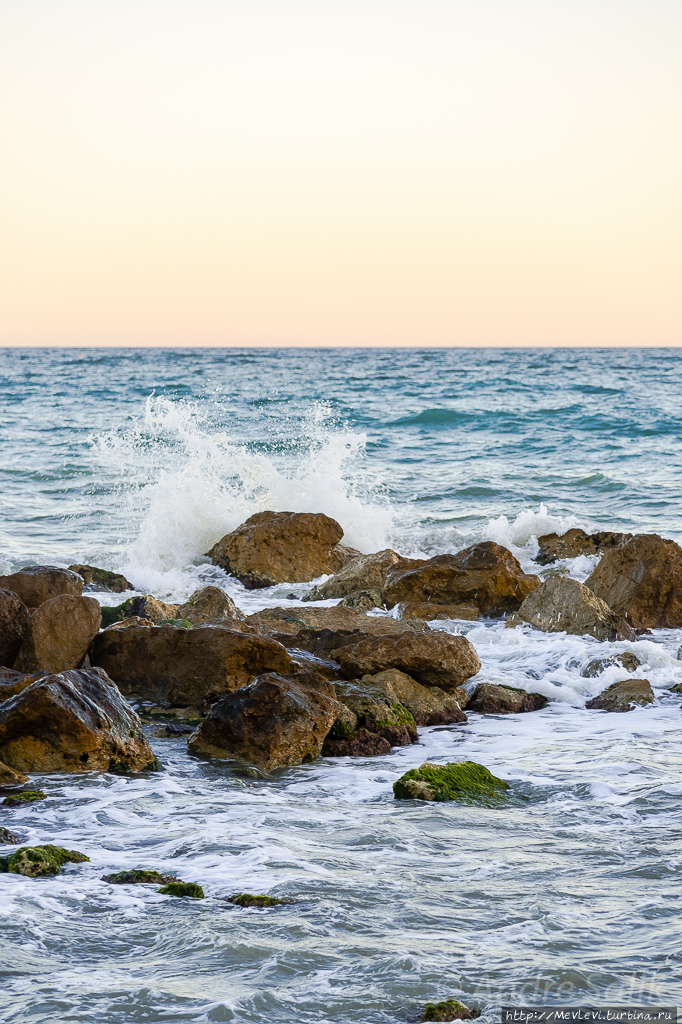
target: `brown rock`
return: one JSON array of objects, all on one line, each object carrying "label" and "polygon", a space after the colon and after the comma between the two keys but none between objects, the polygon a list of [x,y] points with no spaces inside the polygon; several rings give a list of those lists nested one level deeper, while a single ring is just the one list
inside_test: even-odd
[{"label": "brown rock", "polygon": [[50,598],[60,595],[81,596],[85,582],[78,574],[55,566],[39,566],[25,567],[11,575],[0,576],[0,587],[16,593],[28,609],[36,608]]},{"label": "brown rock", "polygon": [[517,609],[525,598],[540,582],[536,576],[526,575],[515,557],[505,548],[493,542],[482,542],[454,554],[440,555],[412,568],[395,567],[388,570],[384,590],[386,605],[390,608],[402,602],[413,602],[443,605],[474,605],[482,616],[501,615]]},{"label": "brown rock", "polygon": [[515,688],[493,684],[485,683],[477,687],[470,700],[467,710],[484,714],[513,714],[530,712],[542,709],[549,702],[546,697],[538,693],[531,693]]},{"label": "brown rock", "polygon": [[396,565],[409,564],[409,560],[402,557],[389,548],[379,552],[355,557],[342,568],[330,579],[312,589],[302,600],[307,601],[315,601],[333,598],[344,598],[358,594],[363,591],[377,591],[381,594],[388,569]]},{"label": "brown rock", "polygon": [[511,627],[527,623],[544,632],[564,632],[574,635],[590,635],[600,640],[636,640],[635,631],[586,586],[573,579],[565,577],[552,577],[543,582],[525,598],[519,610],[508,618],[506,626]]},{"label": "brown rock", "polygon": [[21,648],[14,665],[17,670],[24,672],[61,672],[79,667],[99,629],[101,618],[99,602],[90,597],[61,594],[42,603],[32,614],[29,633]]},{"label": "brown rock", "polygon": [[338,662],[347,678],[353,678],[372,675],[390,668],[397,668],[425,686],[438,686],[447,691],[457,688],[481,669],[480,661],[473,646],[465,637],[431,631],[427,634],[379,635],[338,649],[330,654],[332,659]]},{"label": "brown rock", "polygon": [[442,605],[424,602],[406,602],[398,606],[401,619],[430,621],[435,620],[476,620],[480,617],[478,609],[474,604]]},{"label": "brown rock", "polygon": [[586,709],[598,709],[613,712],[627,712],[633,710],[635,705],[643,706],[654,702],[654,694],[648,679],[629,679],[613,684],[596,697],[586,703]]},{"label": "brown rock", "polygon": [[123,575],[88,565],[70,565],[69,570],[81,576],[85,583],[85,591],[98,592],[108,592],[119,593],[136,589]]},{"label": "brown rock", "polygon": [[581,673],[584,678],[596,678],[605,671],[608,667],[618,666],[624,669],[628,672],[633,672],[641,666],[641,661],[634,653],[626,651],[619,654],[604,658],[591,660]]},{"label": "brown rock", "polygon": [[238,608],[233,600],[221,589],[215,586],[206,586],[194,592],[185,604],[179,606],[174,617],[185,619],[195,625],[210,622],[217,623],[221,622],[244,621],[246,617]]},{"label": "brown rock", "polygon": [[[388,741],[391,746],[402,746],[417,742],[418,738],[416,724],[412,715],[401,703],[382,694],[376,689],[373,693],[364,687],[358,687],[356,683],[347,684],[337,683],[334,687],[337,700],[351,711],[357,722],[357,727],[379,735]],[[338,715],[335,724],[339,720]]]},{"label": "brown rock", "polygon": [[18,695],[0,705],[0,758],[16,771],[29,772],[138,771],[155,764],[155,758],[144,735],[140,720],[105,673],[97,668],[43,676]]},{"label": "brown rock", "polygon": [[305,630],[316,631],[326,630],[341,631],[358,631],[368,634],[418,632],[428,632],[429,628],[425,625],[416,626],[412,623],[399,622],[385,616],[368,616],[359,611],[338,605],[333,607],[297,607],[285,608],[279,607],[267,609],[249,616],[246,621],[264,635],[272,635],[276,633],[296,635]]},{"label": "brown rock", "polygon": [[137,617],[151,621],[155,625],[165,620],[185,617],[179,615],[179,605],[166,603],[159,600],[152,595],[143,595],[130,599],[129,617]]},{"label": "brown rock", "polygon": [[323,514],[264,511],[252,516],[236,530],[222,538],[207,554],[213,562],[234,575],[249,589],[257,589],[285,582],[306,582],[318,576],[339,571],[356,553],[339,545],[344,532],[336,521]]},{"label": "brown rock", "polygon": [[460,687],[449,694],[437,687],[425,687],[406,674],[396,669],[390,669],[373,675],[364,675],[361,683],[371,691],[377,691],[398,702],[409,710],[418,726],[428,726],[461,722],[467,722],[467,717],[463,710],[470,698],[466,690]]},{"label": "brown rock", "polygon": [[271,639],[217,626],[200,625],[190,630],[169,625],[150,627],[132,625],[125,629],[109,628],[100,633],[93,644],[91,659],[93,663],[102,667],[116,682],[125,694],[175,706],[201,705],[206,695],[211,692],[219,696],[249,684],[258,676],[267,671],[291,672],[292,664],[289,654],[282,646]]},{"label": "brown rock", "polygon": [[0,703],[19,693],[45,673],[36,673],[28,674],[4,667],[0,667]]},{"label": "brown rock", "polygon": [[371,589],[356,592],[342,599],[340,606],[362,612],[367,612],[375,608],[384,608],[383,595],[379,589]]},{"label": "brown rock", "polygon": [[0,589],[0,665],[11,666],[16,658],[20,648],[29,631],[30,625],[30,615],[27,608],[16,593],[5,589]]},{"label": "brown rock", "polygon": [[633,628],[679,628],[682,624],[682,548],[673,541],[663,539],[656,535],[637,535],[621,547],[607,552],[585,582],[588,587]]},{"label": "brown rock", "polygon": [[544,535],[538,538],[539,550],[535,560],[542,565],[551,564],[559,559],[572,558],[582,555],[594,555],[610,549],[620,547],[631,538],[633,534],[618,533],[607,531],[598,532],[590,535],[581,529],[572,529],[560,536],[555,533]]},{"label": "brown rock", "polygon": [[17,788],[29,782],[29,778],[24,774],[15,770],[4,763],[0,762],[0,790],[4,790]]},{"label": "brown rock", "polygon": [[364,757],[391,754],[391,745],[386,738],[366,729],[358,729],[348,734],[336,737],[329,734],[325,740],[322,750],[323,756],[336,757],[348,756],[353,757]]},{"label": "brown rock", "polygon": [[212,706],[210,713],[191,737],[188,744],[190,752],[196,755],[220,758],[233,758],[253,763],[266,770],[312,761],[320,755],[323,742],[337,715],[337,706],[332,685],[321,677],[313,684],[303,684],[294,678],[283,676],[273,672],[261,676],[248,686],[226,696]]}]

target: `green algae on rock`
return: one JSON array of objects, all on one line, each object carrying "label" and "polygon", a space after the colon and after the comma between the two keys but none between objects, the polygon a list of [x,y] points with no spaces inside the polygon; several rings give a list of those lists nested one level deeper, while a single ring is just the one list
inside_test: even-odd
[{"label": "green algae on rock", "polygon": [[255,895],[248,893],[242,893],[228,898],[227,902],[246,908],[251,907],[269,907],[284,904],[289,901],[263,895]]},{"label": "green algae on rock", "polygon": [[9,873],[15,873],[30,877],[36,877],[51,876],[59,874],[63,865],[70,862],[79,863],[89,861],[89,857],[77,851],[71,851],[49,844],[32,847],[23,847],[7,858],[8,869]]},{"label": "green algae on rock", "polygon": [[161,620],[155,625],[169,625],[189,629],[193,628],[192,622],[184,618],[166,618]]},{"label": "green algae on rock", "polygon": [[503,801],[505,792],[510,788],[508,783],[494,776],[484,767],[473,762],[467,761],[442,765],[426,762],[416,769],[410,770],[394,783],[393,789],[395,798],[404,800],[413,799],[442,802],[455,800],[460,802],[485,806],[497,806]]},{"label": "green algae on rock", "polygon": [[8,796],[3,801],[3,805],[10,806],[18,806],[23,804],[27,804],[47,798],[43,791],[26,791],[21,793]]},{"label": "green algae on rock", "polygon": [[168,884],[158,890],[158,893],[175,897],[187,897],[195,899],[203,899],[205,896],[202,887],[196,883],[185,883],[176,881]]},{"label": "green algae on rock", "polygon": [[140,869],[130,869],[103,876],[101,880],[114,884],[166,884],[182,882],[177,876],[162,874],[156,870]]},{"label": "green algae on rock", "polygon": [[431,1003],[426,1005],[422,1018],[423,1022],[435,1021],[436,1022],[448,1022],[458,1020],[468,1020],[477,1018],[481,1015],[479,1011],[469,1009],[466,1005],[456,1000],[448,1000],[435,1004]]}]

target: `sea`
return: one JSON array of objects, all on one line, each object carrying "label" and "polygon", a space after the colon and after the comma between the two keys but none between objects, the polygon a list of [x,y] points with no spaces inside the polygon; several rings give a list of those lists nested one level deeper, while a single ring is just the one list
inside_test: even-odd
[{"label": "sea", "polygon": [[[682,696],[669,688],[682,681],[682,630],[659,630],[634,642],[605,643],[483,620],[434,622],[431,627],[468,636],[483,663],[475,682],[490,681],[542,693],[551,700],[541,712],[507,716],[470,715],[467,724],[420,729],[419,742],[379,757],[326,759],[259,778],[237,776],[229,763],[189,757],[184,739],[149,737],[165,770],[136,777],[91,773],[35,777],[48,799],[23,809],[0,808],[0,822],[27,844],[48,842],[85,852],[91,859],[47,880],[0,874],[0,1020],[3,1024],[203,1022],[290,1024],[391,1024],[420,1021],[425,1004],[454,998],[481,1012],[481,1024],[495,1024],[502,1006],[647,1007],[682,1004]],[[295,607],[309,587],[298,583],[249,592],[206,559],[207,548],[251,515],[264,509],[327,513],[341,523],[346,543],[367,553],[390,546],[402,554],[429,557],[489,538],[509,548],[528,571],[536,571],[537,536],[570,528],[655,533],[682,543],[682,349],[0,349],[0,573],[26,565],[87,563],[124,573],[138,592],[177,602],[208,582],[223,587],[246,613],[278,605]],[[510,783],[514,800],[495,808],[394,801],[391,785],[402,773],[425,762],[476,761]],[[635,652],[657,698],[654,705],[621,714],[585,710],[586,701],[628,673],[616,666],[594,679],[583,674],[589,660],[627,650]],[[154,886],[120,886],[101,881],[104,874],[135,867],[157,869],[203,885],[204,901],[161,896]],[[225,898],[244,891],[292,901],[272,908],[240,909]],[[563,562],[574,578],[585,580],[597,559],[584,556]]]}]

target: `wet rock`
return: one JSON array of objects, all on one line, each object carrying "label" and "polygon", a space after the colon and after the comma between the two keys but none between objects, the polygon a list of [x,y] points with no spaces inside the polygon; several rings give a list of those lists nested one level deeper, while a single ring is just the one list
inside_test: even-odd
[{"label": "wet rock", "polygon": [[288,648],[292,661],[294,672],[312,672],[332,681],[342,679],[343,675],[338,664],[332,660],[319,657],[305,650],[291,647]]},{"label": "wet rock", "polygon": [[381,607],[383,603],[382,594],[387,571],[393,566],[411,564],[410,560],[403,558],[391,549],[385,549],[379,552],[355,557],[342,568],[330,579],[315,587],[303,597],[303,601],[315,601],[333,598],[345,598],[357,595],[362,592],[377,592],[379,599],[376,606]]},{"label": "wet rock", "polygon": [[285,582],[307,582],[323,574],[336,573],[358,553],[339,545],[344,532],[336,521],[323,514],[264,511],[252,516],[234,531],[221,539],[207,554],[211,561],[235,576],[249,589],[257,589]]},{"label": "wet rock", "polygon": [[80,863],[89,861],[89,857],[77,851],[71,851],[49,844],[39,846],[29,847],[22,847],[8,858],[8,872],[18,874],[33,878],[58,875],[65,863]]},{"label": "wet rock", "polygon": [[0,791],[17,788],[28,783],[30,779],[25,774],[18,772],[1,762],[0,763]]},{"label": "wet rock", "polygon": [[278,643],[268,638],[218,626],[200,625],[189,630],[166,625],[154,627],[132,626],[125,629],[110,628],[100,633],[92,646],[91,657],[93,664],[101,666],[115,681],[126,695],[174,706],[201,705],[209,691],[219,697],[250,683],[259,675],[266,671],[291,672],[292,663],[289,653]]},{"label": "wet rock", "polygon": [[36,608],[49,599],[59,595],[68,595],[79,596],[83,593],[84,581],[78,574],[55,566],[27,566],[10,575],[0,577],[0,587],[16,594],[27,608],[32,609]]},{"label": "wet rock", "polygon": [[634,672],[641,664],[640,660],[633,652],[623,652],[623,653],[600,659],[592,659],[580,675],[585,678],[595,678],[604,672],[608,667],[619,666],[630,672]]},{"label": "wet rock", "polygon": [[102,607],[102,628],[106,628],[115,623],[134,618],[138,618],[156,624],[177,618],[180,605],[174,604],[168,604],[159,600],[152,595],[139,595],[128,599],[116,607]]},{"label": "wet rock", "polygon": [[292,901],[285,900],[263,895],[255,895],[248,893],[242,893],[226,898],[226,902],[228,902],[244,908],[259,907],[259,908],[270,907],[289,903]]},{"label": "wet rock", "polygon": [[509,784],[491,774],[488,769],[473,762],[458,762],[442,765],[426,762],[420,768],[410,770],[394,783],[393,790],[396,799],[418,799],[428,801],[457,801],[485,806],[496,806],[503,800]]},{"label": "wet rock", "polygon": [[10,830],[4,827],[0,827],[0,845],[15,845],[19,843],[19,838]]},{"label": "wet rock", "polygon": [[154,765],[156,761],[142,730],[142,724],[111,680],[100,668],[46,675],[0,706],[0,758],[15,770],[25,772],[139,771]]},{"label": "wet rock", "polygon": [[169,884],[173,882],[180,882],[181,880],[174,875],[162,874],[155,870],[143,869],[131,869],[103,876],[101,880],[113,884]]},{"label": "wet rock", "polygon": [[322,629],[341,630],[359,630],[380,632],[383,624],[386,630],[402,631],[400,624],[384,617],[370,617],[357,610],[338,605],[333,607],[303,607],[289,608],[277,607],[263,610],[248,616],[246,622],[263,634],[268,635],[275,633],[287,633],[293,636],[303,630],[318,630]]},{"label": "wet rock", "polygon": [[88,565],[71,565],[68,570],[81,576],[85,584],[85,591],[96,592],[107,592],[120,593],[136,589],[123,575]]},{"label": "wet rock", "polygon": [[607,551],[586,582],[587,586],[632,627],[645,629],[664,628],[679,628],[682,624],[682,548],[673,541],[663,539],[656,535],[637,535],[620,548]]},{"label": "wet rock", "polygon": [[462,722],[467,722],[467,717],[463,710],[467,705],[469,698],[467,691],[460,687],[449,694],[437,687],[425,687],[406,674],[396,669],[391,669],[372,675],[363,675],[361,683],[371,691],[379,692],[403,705],[409,710],[418,726],[429,726]]},{"label": "wet rock", "polygon": [[483,714],[509,714],[528,713],[542,709],[548,702],[548,698],[541,694],[501,685],[483,683],[476,688],[468,705],[468,710]]},{"label": "wet rock", "polygon": [[347,678],[355,678],[374,674],[392,668],[398,669],[425,686],[437,686],[447,691],[457,688],[480,670],[480,661],[472,644],[465,637],[430,631],[424,634],[379,635],[342,647],[331,653],[332,659],[338,662]]},{"label": "wet rock", "polygon": [[194,592],[185,604],[179,606],[177,610],[177,616],[185,619],[194,626],[208,622],[217,623],[245,620],[245,616],[236,605],[234,601],[221,589],[215,586],[206,586]]},{"label": "wet rock", "polygon": [[203,888],[197,883],[172,882],[157,891],[161,894],[180,898],[185,897],[195,899],[205,899]]},{"label": "wet rock", "polygon": [[432,621],[437,620],[477,620],[479,616],[478,608],[472,604],[444,605],[425,602],[407,602],[399,605],[398,608],[401,619]]},{"label": "wet rock", "polygon": [[516,558],[505,547],[489,541],[473,545],[455,554],[444,554],[408,568],[397,566],[387,572],[384,594],[387,607],[392,608],[397,604],[413,602],[443,605],[467,605],[476,607],[481,615],[498,616],[518,609],[524,599],[540,582],[538,577],[525,574]]},{"label": "wet rock", "polygon": [[0,667],[0,703],[19,693],[42,675],[44,673],[25,673],[3,667]]},{"label": "wet rock", "polygon": [[436,1004],[430,1003],[426,1005],[421,1019],[425,1022],[448,1022],[458,1020],[471,1020],[480,1017],[480,1011],[470,1009],[464,1004],[456,1000],[447,1000]]},{"label": "wet rock", "polygon": [[6,797],[3,801],[3,805],[13,807],[29,804],[46,799],[45,793],[41,791],[24,791],[24,792]]},{"label": "wet rock", "polygon": [[545,581],[528,595],[517,612],[509,616],[506,626],[510,628],[526,623],[543,632],[564,632],[574,635],[590,635],[600,640],[636,640],[636,635],[633,629],[590,589],[576,580],[564,577],[555,577]]},{"label": "wet rock", "polygon": [[406,707],[393,698],[370,693],[354,685],[337,684],[334,688],[336,699],[352,712],[357,722],[357,727],[374,733],[386,739],[391,746],[402,746],[417,742],[418,736],[415,720]]},{"label": "wet rock", "polygon": [[363,612],[367,612],[375,608],[383,608],[383,599],[382,592],[377,589],[359,591],[346,597],[340,602],[340,606]]},{"label": "wet rock", "polygon": [[538,573],[539,578],[543,580],[558,577],[570,577],[570,572],[568,568],[564,566],[545,568]]},{"label": "wet rock", "polygon": [[99,630],[101,618],[99,602],[92,597],[63,594],[46,600],[32,613],[29,631],[14,664],[15,669],[26,673],[37,672],[49,672],[56,673],[77,668],[82,664],[92,642]]},{"label": "wet rock", "polygon": [[27,608],[15,592],[5,589],[0,589],[0,665],[11,666],[16,658],[30,628],[30,614]]},{"label": "wet rock", "polygon": [[613,712],[627,712],[633,710],[635,705],[642,706],[653,703],[655,698],[649,681],[645,679],[629,679],[613,684],[596,697],[586,703],[586,709],[598,709]]},{"label": "wet rock", "polygon": [[366,757],[391,754],[391,743],[379,734],[365,729],[355,729],[347,733],[343,732],[341,728],[342,723],[335,724],[323,743],[322,756],[337,757]]},{"label": "wet rock", "polygon": [[[155,625],[151,620],[137,616],[130,616],[107,625],[103,617],[102,623],[102,627],[108,629],[126,629],[131,626],[150,627]],[[102,607],[102,613],[106,612],[108,609]]]},{"label": "wet rock", "polygon": [[192,623],[185,619],[181,618],[173,618],[169,619],[162,619],[157,625],[169,625],[174,626],[179,628],[190,629],[192,628]]},{"label": "wet rock", "polygon": [[272,672],[260,676],[251,684],[223,698],[213,705],[209,714],[189,740],[189,751],[195,755],[236,759],[252,763],[268,771],[280,767],[305,763],[319,757],[324,739],[336,719],[338,708],[332,684],[320,676],[310,682],[303,682],[300,677],[285,676]]},{"label": "wet rock", "polygon": [[192,734],[193,730],[190,726],[182,726],[169,723],[155,731],[154,736],[160,738],[176,738]]},{"label": "wet rock", "polygon": [[573,558],[582,555],[593,556],[609,550],[623,546],[626,542],[632,538],[632,534],[603,531],[588,535],[584,530],[574,528],[559,536],[556,532],[538,537],[539,549],[535,559],[539,564],[546,565],[551,564],[559,559]]}]

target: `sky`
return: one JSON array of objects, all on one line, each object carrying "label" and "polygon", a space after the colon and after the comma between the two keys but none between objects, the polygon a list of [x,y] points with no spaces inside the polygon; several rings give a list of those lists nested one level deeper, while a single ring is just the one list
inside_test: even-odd
[{"label": "sky", "polygon": [[672,0],[0,0],[0,345],[396,345],[682,345],[682,3]]}]

